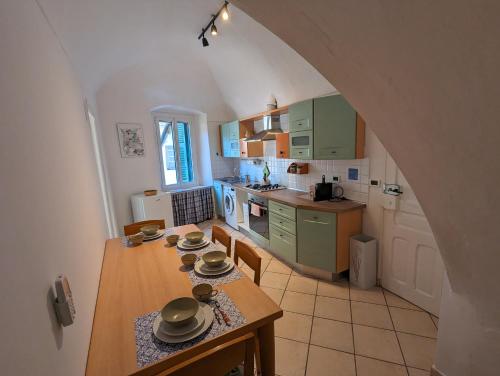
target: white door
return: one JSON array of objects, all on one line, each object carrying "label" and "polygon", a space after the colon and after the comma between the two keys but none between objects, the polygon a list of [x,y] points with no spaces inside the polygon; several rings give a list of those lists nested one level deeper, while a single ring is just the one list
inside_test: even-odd
[{"label": "white door", "polygon": [[398,201],[395,209],[385,209],[391,205],[385,206],[383,215],[384,221],[383,225],[382,256],[382,286],[435,315],[439,314],[444,268],[440,254],[432,232],[424,214],[411,188],[392,158],[387,154],[385,183],[394,183],[400,185],[403,194],[396,199]]}]

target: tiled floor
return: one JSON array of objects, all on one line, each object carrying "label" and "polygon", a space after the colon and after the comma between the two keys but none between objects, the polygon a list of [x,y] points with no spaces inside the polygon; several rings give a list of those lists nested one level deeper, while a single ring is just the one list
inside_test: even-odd
[{"label": "tiled floor", "polygon": [[[248,238],[218,220],[203,223],[198,226],[209,235],[212,223],[222,225],[232,236],[253,245],[263,259],[262,268],[261,288],[267,294],[284,310],[284,316],[275,323],[276,349],[276,374],[280,376],[311,376],[320,375],[343,376],[415,376],[428,375],[434,358],[438,319],[414,305],[379,287],[367,291],[351,287],[347,281],[327,282],[301,275],[274,257],[268,252],[258,247]],[[253,271],[242,263],[242,270],[253,279]]]}]

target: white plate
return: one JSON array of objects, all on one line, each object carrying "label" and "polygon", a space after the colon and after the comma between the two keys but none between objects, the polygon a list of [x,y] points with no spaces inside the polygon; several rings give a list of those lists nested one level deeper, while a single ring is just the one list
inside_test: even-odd
[{"label": "white plate", "polygon": [[159,238],[163,236],[164,234],[164,230],[159,230],[156,234],[148,236],[146,235],[144,235],[144,241],[154,240]]},{"label": "white plate", "polygon": [[200,328],[204,324],[205,318],[204,311],[200,306],[199,310],[192,321],[188,325],[180,327],[176,327],[162,320],[160,324],[159,329],[161,331],[165,334],[171,336],[180,336],[188,334]]},{"label": "white plate", "polygon": [[196,330],[190,333],[180,336],[170,336],[165,333],[160,329],[160,325],[163,320],[161,316],[162,315],[158,315],[153,324],[153,332],[156,337],[160,340],[166,343],[179,343],[186,342],[190,340],[195,338],[203,333],[209,328],[212,323],[214,319],[214,315],[211,307],[207,304],[199,302],[200,307],[203,311],[205,318],[203,325]]},{"label": "white plate", "polygon": [[193,244],[189,243],[186,239],[180,239],[177,244],[178,248],[188,250],[193,250],[203,248],[210,244],[210,242],[209,240],[205,238],[203,241],[197,244]]},{"label": "white plate", "polygon": [[213,276],[223,274],[233,269],[234,267],[234,262],[231,258],[227,257],[225,261],[228,265],[223,269],[215,270],[204,267],[205,265],[203,259],[201,259],[195,263],[194,268],[195,272],[202,275]]}]

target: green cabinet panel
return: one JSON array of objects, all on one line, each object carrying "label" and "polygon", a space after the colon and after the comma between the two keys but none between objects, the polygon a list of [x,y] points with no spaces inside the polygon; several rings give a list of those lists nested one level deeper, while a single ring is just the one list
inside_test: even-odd
[{"label": "green cabinet panel", "polygon": [[301,102],[295,103],[289,106],[288,110],[289,116],[289,131],[292,132],[309,130],[313,130],[313,100],[309,99]]},{"label": "green cabinet panel", "polygon": [[356,159],[356,112],[341,94],[314,99],[314,148],[314,159],[324,160],[327,159]]},{"label": "green cabinet panel", "polygon": [[222,147],[224,157],[240,157],[239,134],[239,121],[235,121],[229,122],[221,125],[221,129]]},{"label": "green cabinet panel", "polygon": [[336,214],[323,212],[299,209],[297,212],[297,257],[298,263],[332,272],[336,272]]},{"label": "green cabinet panel", "polygon": [[271,212],[269,217],[269,221],[270,225],[273,225],[281,229],[286,231],[291,234],[295,234],[296,232],[296,222],[281,215]]},{"label": "green cabinet panel", "polygon": [[296,217],[296,210],[295,208],[275,201],[271,200],[269,202],[269,209],[271,213],[275,213],[292,220],[295,221]]},{"label": "green cabinet panel", "polygon": [[295,159],[300,159],[309,160],[313,159],[313,131],[301,131],[295,132],[289,134],[289,140],[290,158]]},{"label": "green cabinet panel", "polygon": [[221,182],[217,181],[214,181],[214,189],[215,203],[216,211],[217,215],[222,216],[224,216],[223,199],[223,190]]},{"label": "green cabinet panel", "polygon": [[296,240],[295,236],[273,225],[270,225],[270,247],[273,252],[286,261],[292,263],[296,263],[297,261]]}]

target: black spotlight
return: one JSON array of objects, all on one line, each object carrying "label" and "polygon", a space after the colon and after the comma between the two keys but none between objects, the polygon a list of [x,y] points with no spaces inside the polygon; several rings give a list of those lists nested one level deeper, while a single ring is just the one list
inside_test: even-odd
[{"label": "black spotlight", "polygon": [[209,46],[209,43],[206,37],[204,35],[202,38],[202,43],[203,47],[205,47]]}]

